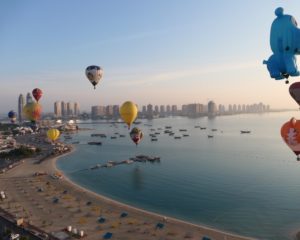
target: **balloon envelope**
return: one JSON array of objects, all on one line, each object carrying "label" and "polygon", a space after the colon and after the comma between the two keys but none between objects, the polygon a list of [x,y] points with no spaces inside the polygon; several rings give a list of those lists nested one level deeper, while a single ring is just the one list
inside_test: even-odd
[{"label": "balloon envelope", "polygon": [[60,133],[61,132],[57,129],[49,129],[47,132],[47,136],[50,140],[54,141],[59,137]]},{"label": "balloon envelope", "polygon": [[282,128],[281,129],[281,134],[282,138],[284,141],[293,152],[298,156],[300,153],[300,120],[295,120],[297,119],[293,118],[291,120],[283,124]]},{"label": "balloon envelope", "polygon": [[136,127],[132,129],[130,133],[130,136],[133,142],[137,145],[138,145],[138,143],[142,140],[143,136],[143,134],[141,130],[138,128]]},{"label": "balloon envelope", "polygon": [[8,116],[13,124],[14,122],[15,124],[17,114],[16,113],[15,111],[11,110],[10,112],[9,110]]},{"label": "balloon envelope", "polygon": [[130,126],[136,118],[137,116],[138,111],[137,107],[134,103],[130,101],[125,101],[120,108],[119,112],[121,117],[128,126],[129,129],[130,127]]},{"label": "balloon envelope", "polygon": [[100,66],[92,65],[90,66],[88,66],[85,71],[86,76],[90,82],[91,82],[94,87],[95,90],[95,87],[99,82],[101,79],[103,74],[103,70]]},{"label": "balloon envelope", "polygon": [[289,91],[290,94],[296,102],[300,105],[300,82],[297,82],[293,83],[291,86],[290,84]]},{"label": "balloon envelope", "polygon": [[41,98],[43,93],[41,89],[37,88],[35,88],[34,90],[33,88],[32,94],[36,101],[38,102],[40,98]]},{"label": "balloon envelope", "polygon": [[40,119],[41,115],[42,109],[40,104],[36,102],[32,102],[28,103],[24,106],[23,111],[26,118],[31,121],[36,121]]}]

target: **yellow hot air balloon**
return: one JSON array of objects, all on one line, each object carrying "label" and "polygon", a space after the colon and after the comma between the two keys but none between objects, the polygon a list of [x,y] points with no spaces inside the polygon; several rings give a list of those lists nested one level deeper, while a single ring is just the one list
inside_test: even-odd
[{"label": "yellow hot air balloon", "polygon": [[56,129],[50,129],[47,131],[47,135],[50,140],[54,141],[59,137],[60,133],[60,131]]},{"label": "yellow hot air balloon", "polygon": [[120,112],[121,117],[128,126],[129,129],[131,127],[129,126],[133,123],[137,116],[138,111],[137,107],[134,103],[130,101],[125,101],[120,108],[119,112]]}]

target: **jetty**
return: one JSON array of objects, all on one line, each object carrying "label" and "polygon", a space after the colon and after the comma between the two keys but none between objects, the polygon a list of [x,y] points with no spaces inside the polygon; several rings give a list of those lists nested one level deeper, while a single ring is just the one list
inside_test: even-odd
[{"label": "jetty", "polygon": [[89,168],[89,170],[95,170],[101,168],[110,168],[118,165],[125,164],[131,164],[137,162],[149,162],[153,163],[156,162],[160,162],[160,157],[156,156],[141,155],[137,155],[134,157],[132,157],[128,159],[120,161],[113,161],[111,160],[105,163],[100,164],[100,163],[97,164]]}]

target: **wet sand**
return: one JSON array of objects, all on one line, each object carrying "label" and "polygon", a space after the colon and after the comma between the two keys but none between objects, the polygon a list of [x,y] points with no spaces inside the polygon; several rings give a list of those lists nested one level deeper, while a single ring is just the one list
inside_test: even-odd
[{"label": "wet sand", "polygon": [[[179,239],[202,239],[203,235],[212,239],[231,240],[254,239],[228,233],[204,226],[197,225],[156,214],[129,206],[105,197],[90,191],[72,182],[65,176],[61,179],[55,179],[50,176],[57,171],[56,162],[58,158],[46,159],[48,160],[36,165],[36,159],[26,159],[24,163],[17,167],[0,176],[0,191],[5,191],[7,197],[4,201],[0,201],[0,207],[18,217],[23,217],[25,220],[49,233],[61,231],[69,226],[83,231],[87,234],[85,239],[101,239],[106,232],[112,232],[112,239],[141,239],[145,240],[152,239]],[[45,172],[49,175],[39,176],[33,176],[35,172]],[[100,216],[106,219],[104,223],[99,223],[98,220]],[[157,223],[161,223],[165,226],[161,229],[156,228]],[[124,211],[128,214],[126,217],[119,217]],[[58,202],[54,204],[54,198],[59,198]]]}]

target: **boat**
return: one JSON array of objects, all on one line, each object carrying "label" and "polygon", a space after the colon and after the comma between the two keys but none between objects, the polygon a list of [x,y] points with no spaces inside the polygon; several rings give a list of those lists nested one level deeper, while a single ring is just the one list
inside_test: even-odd
[{"label": "boat", "polygon": [[111,139],[116,139],[118,137],[115,136],[111,136]]},{"label": "boat", "polygon": [[200,130],[205,130],[207,128],[205,127],[200,127]]},{"label": "boat", "polygon": [[180,132],[186,132],[188,130],[186,129],[179,129]]},{"label": "boat", "polygon": [[183,134],[183,137],[187,137],[191,135],[188,134]]},{"label": "boat", "polygon": [[154,134],[156,135],[160,135],[160,132],[155,132]]},{"label": "boat", "polygon": [[194,128],[200,128],[200,126],[194,126]]},{"label": "boat", "polygon": [[119,137],[125,137],[125,135],[120,134]]},{"label": "boat", "polygon": [[72,144],[79,144],[81,142],[77,141],[73,141],[75,142],[72,142]]},{"label": "boat", "polygon": [[181,139],[181,137],[179,136],[175,136],[174,139]]},{"label": "boat", "polygon": [[90,137],[97,137],[106,138],[106,135],[101,133],[95,133],[90,135],[92,136]]},{"label": "boat", "polygon": [[168,134],[172,132],[171,130],[165,130],[164,133],[168,133]]},{"label": "boat", "polygon": [[174,134],[175,133],[171,132],[170,131],[169,136],[173,136]]},{"label": "boat", "polygon": [[213,128],[215,129],[211,129],[211,131],[217,131],[217,129]]},{"label": "boat", "polygon": [[213,138],[215,136],[212,135],[208,135],[208,138]]},{"label": "boat", "polygon": [[102,145],[102,142],[88,142],[89,145]]},{"label": "boat", "polygon": [[158,141],[158,139],[156,138],[151,138],[151,141]]},{"label": "boat", "polygon": [[252,132],[249,130],[241,130],[241,132],[240,130],[241,134],[248,134]]},{"label": "boat", "polygon": [[173,127],[171,126],[165,126],[165,129],[171,129]]}]

